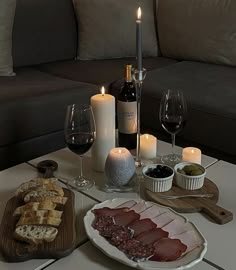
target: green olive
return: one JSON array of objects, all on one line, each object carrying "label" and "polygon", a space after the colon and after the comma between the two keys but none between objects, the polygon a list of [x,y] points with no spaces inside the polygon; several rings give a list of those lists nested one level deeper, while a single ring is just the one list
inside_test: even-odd
[{"label": "green olive", "polygon": [[199,168],[197,169],[196,169],[192,171],[191,172],[191,176],[197,176],[203,174],[203,171]]},{"label": "green olive", "polygon": [[177,169],[178,173],[185,175],[186,175],[186,172],[184,170],[178,169],[178,171]]}]

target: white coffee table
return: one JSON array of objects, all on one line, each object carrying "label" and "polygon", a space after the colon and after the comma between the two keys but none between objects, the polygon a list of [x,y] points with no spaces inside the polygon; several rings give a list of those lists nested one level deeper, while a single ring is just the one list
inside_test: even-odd
[{"label": "white coffee table", "polygon": [[[95,179],[96,185],[88,191],[82,193],[76,192],[76,201],[75,206],[77,215],[78,233],[78,246],[72,254],[65,258],[58,260],[31,260],[26,262],[14,264],[10,264],[3,261],[0,262],[0,269],[41,269],[50,264],[45,268],[49,270],[58,269],[81,269],[85,270],[90,269],[133,269],[117,262],[109,258],[103,254],[88,241],[83,227],[83,223],[82,219],[87,210],[92,207],[95,203],[110,199],[117,197],[128,198],[140,198],[140,194],[134,193],[107,193],[99,189],[105,183],[105,177],[103,173],[98,173],[92,170],[89,157],[85,157],[84,164],[84,174]],[[211,222],[199,213],[192,214],[183,214],[196,225],[208,241],[208,250],[203,261],[190,269],[201,270],[223,269],[235,270],[234,251],[234,246],[236,238],[236,224],[235,219],[226,225],[218,225]],[[219,205],[231,211],[236,215],[236,204],[234,201],[234,194],[236,194],[236,182],[234,178],[236,170],[236,166],[222,161],[218,161],[214,158],[203,155],[202,162],[203,166],[207,169],[207,176],[211,179],[218,185],[220,192]],[[0,198],[0,206],[2,211],[8,198],[13,195],[13,191],[20,183],[37,176],[36,170],[31,166],[27,164],[23,164],[4,171],[0,173],[0,184],[1,192],[4,196]],[[54,174],[63,179],[71,179],[79,172],[78,163],[78,157],[67,149],[60,150],[30,161],[31,164],[36,165],[39,161],[47,159],[55,160],[58,164],[60,169]],[[159,142],[158,149],[158,155],[169,152],[171,148],[169,144],[163,142]],[[177,152],[181,152],[181,148],[177,148]]]}]

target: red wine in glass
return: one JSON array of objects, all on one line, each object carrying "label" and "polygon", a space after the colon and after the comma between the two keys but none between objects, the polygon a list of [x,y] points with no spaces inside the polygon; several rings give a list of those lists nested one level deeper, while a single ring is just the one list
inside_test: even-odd
[{"label": "red wine in glass", "polygon": [[163,163],[167,163],[171,165],[173,165],[181,161],[182,157],[179,155],[175,154],[174,150],[175,144],[175,135],[181,131],[184,127],[186,123],[186,120],[187,108],[186,104],[182,91],[176,90],[172,90],[168,89],[170,90],[165,91],[162,97],[160,107],[159,116],[162,127],[170,134],[171,134],[172,140],[172,154],[169,154],[162,157],[162,161]]},{"label": "red wine in glass", "polygon": [[94,141],[94,136],[89,133],[85,133],[77,132],[79,133],[74,133],[67,135],[66,142],[69,149],[73,152],[78,155],[82,155],[86,153],[91,147]]},{"label": "red wine in glass", "polygon": [[81,190],[86,190],[93,186],[95,182],[91,179],[87,179],[83,174],[82,165],[82,157],[92,146],[95,139],[95,123],[92,109],[93,108],[89,105],[72,104],[67,107],[67,110],[65,122],[65,140],[68,147],[71,151],[79,156],[80,160],[80,175],[76,177],[73,181],[68,181],[67,186],[72,189]]}]

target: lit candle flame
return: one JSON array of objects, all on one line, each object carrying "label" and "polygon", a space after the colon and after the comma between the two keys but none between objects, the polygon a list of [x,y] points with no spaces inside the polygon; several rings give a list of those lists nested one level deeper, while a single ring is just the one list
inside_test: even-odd
[{"label": "lit candle flame", "polygon": [[105,94],[105,88],[106,87],[102,86],[101,91],[102,96],[106,95]]},{"label": "lit candle flame", "polygon": [[139,7],[137,11],[137,19],[140,20],[141,20],[141,8]]},{"label": "lit candle flame", "polygon": [[147,133],[145,136],[147,140],[149,139],[149,135]]},{"label": "lit candle flame", "polygon": [[194,153],[195,152],[193,148],[191,151],[191,153]]},{"label": "lit candle flame", "polygon": [[120,149],[118,149],[118,153],[121,154],[122,152],[122,150]]}]

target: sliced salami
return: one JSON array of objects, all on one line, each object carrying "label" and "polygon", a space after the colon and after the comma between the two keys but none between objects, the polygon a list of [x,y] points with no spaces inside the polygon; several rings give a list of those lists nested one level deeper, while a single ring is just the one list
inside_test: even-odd
[{"label": "sliced salami", "polygon": [[146,218],[147,219],[137,220],[133,222],[134,223],[129,224],[129,228],[133,230],[134,232],[134,237],[135,237],[140,234],[142,233],[150,230],[156,228],[156,224],[151,221],[150,219]]},{"label": "sliced salami", "polygon": [[124,227],[120,226],[120,229],[113,231],[112,235],[110,240],[113,245],[118,246],[124,242],[132,238],[133,234],[131,230],[126,227]]},{"label": "sliced salami", "polygon": [[93,226],[93,227],[99,231],[102,231],[104,228],[105,227],[109,226],[114,224],[114,220],[113,217],[97,216],[96,215],[95,220]]},{"label": "sliced salami", "polygon": [[182,254],[186,251],[187,247],[186,245],[185,245],[178,239],[163,238],[159,240],[154,244],[155,252],[155,253],[150,259],[150,260],[159,261],[164,261],[162,262],[168,261],[172,261],[176,260],[181,257]]},{"label": "sliced salami", "polygon": [[94,209],[93,212],[96,216],[113,216],[129,211],[130,209],[126,207],[119,208],[115,208],[103,207],[104,208]]},{"label": "sliced salami", "polygon": [[155,228],[153,229],[142,233],[137,236],[136,239],[140,241],[145,245],[147,245],[154,244],[154,243],[162,238],[167,238],[169,233],[160,228]]},{"label": "sliced salami", "polygon": [[129,258],[135,261],[142,261],[146,260],[152,256],[153,256],[154,252],[154,249],[152,245],[148,245],[146,246],[144,245],[139,241],[133,238],[124,242],[119,246],[117,247],[121,250],[126,253]]},{"label": "sliced salami", "polygon": [[123,226],[128,226],[130,223],[134,222],[134,221],[139,219],[140,215],[138,214],[133,210],[130,211],[121,213],[121,214],[114,216],[114,218],[115,224]]}]

